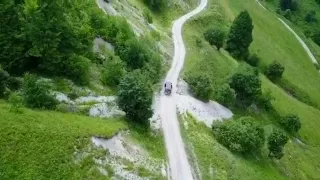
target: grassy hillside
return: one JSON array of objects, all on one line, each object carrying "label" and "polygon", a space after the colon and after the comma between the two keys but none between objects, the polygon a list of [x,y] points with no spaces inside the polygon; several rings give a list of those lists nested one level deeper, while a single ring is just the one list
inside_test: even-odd
[{"label": "grassy hillside", "polygon": [[[212,26],[217,27],[227,28],[235,16],[242,10],[247,9],[252,17],[254,25],[253,38],[253,42],[250,47],[251,53],[257,53],[261,60],[262,66],[276,60],[283,64],[286,68],[281,86],[275,85],[262,75],[260,75],[262,82],[262,89],[264,92],[270,90],[272,96],[276,99],[271,102],[280,115],[284,115],[290,113],[296,114],[301,118],[302,128],[299,133],[300,139],[306,144],[304,145],[297,142],[296,138],[292,137],[290,141],[285,148],[285,156],[279,161],[272,161],[267,158],[267,150],[264,146],[261,155],[257,155],[245,157],[241,155],[232,153],[216,142],[212,133],[207,127],[197,124],[190,117],[188,121],[192,124],[184,133],[197,154],[199,166],[204,179],[319,179],[319,170],[314,167],[319,167],[320,163],[320,148],[319,146],[320,134],[317,129],[320,125],[319,119],[320,115],[319,110],[302,102],[291,96],[280,87],[294,86],[299,88],[303,94],[308,94],[310,100],[319,104],[318,85],[320,81],[318,72],[315,69],[311,61],[301,46],[291,33],[280,23],[272,13],[265,11],[253,0],[235,1],[225,0],[216,2],[210,1],[207,10],[186,24],[184,34],[184,39],[186,40],[187,56],[186,67],[184,71],[185,74],[190,73],[195,69],[209,74],[214,85],[214,88],[220,85],[235,70],[239,63],[228,55],[228,53],[223,50],[219,52],[205,41],[202,34],[204,30]],[[272,126],[279,127],[278,120],[271,115],[265,112],[253,113],[248,111],[234,109],[235,116],[248,115],[255,116],[264,127],[267,135],[269,133]],[[214,176],[210,176],[211,171]]]},{"label": "grassy hillside", "polygon": [[85,162],[81,164],[76,164],[73,153],[80,147],[88,144],[92,136],[110,137],[120,130],[128,127],[120,120],[114,119],[104,120],[82,116],[46,111],[36,111],[24,109],[22,114],[11,113],[9,105],[1,101],[0,106],[0,112],[1,116],[0,121],[0,148],[0,179],[80,179],[84,177],[98,178],[100,174],[88,174],[88,171],[94,162]]}]

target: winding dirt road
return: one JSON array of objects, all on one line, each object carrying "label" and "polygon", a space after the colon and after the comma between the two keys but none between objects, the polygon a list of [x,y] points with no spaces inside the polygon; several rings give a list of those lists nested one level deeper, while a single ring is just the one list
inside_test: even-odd
[{"label": "winding dirt road", "polygon": [[191,167],[188,160],[180,132],[180,128],[177,116],[176,103],[176,94],[175,90],[177,86],[178,77],[183,66],[186,53],[181,31],[184,23],[190,18],[200,12],[205,8],[207,4],[207,0],[201,0],[200,4],[197,8],[176,20],[173,25],[172,30],[173,39],[175,48],[173,61],[170,69],[166,77],[166,81],[172,82],[173,86],[173,90],[171,96],[165,96],[162,90],[160,101],[160,114],[167,152],[169,160],[170,171],[169,176],[170,174],[172,180],[193,180],[192,172]]}]

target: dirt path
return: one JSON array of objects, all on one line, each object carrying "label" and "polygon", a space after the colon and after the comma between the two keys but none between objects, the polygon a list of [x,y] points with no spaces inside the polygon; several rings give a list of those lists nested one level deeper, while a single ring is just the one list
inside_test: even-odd
[{"label": "dirt path", "polygon": [[172,30],[173,39],[175,48],[173,61],[170,69],[166,77],[166,81],[172,82],[174,88],[171,96],[166,96],[162,93],[160,99],[160,114],[165,141],[169,161],[171,180],[193,180],[191,168],[184,148],[184,144],[181,136],[179,122],[178,122],[176,106],[177,95],[175,91],[179,75],[184,63],[185,55],[186,54],[181,31],[183,25],[187,20],[201,11],[205,8],[207,4],[207,0],[201,0],[200,4],[197,8],[185,15],[176,20],[173,25]]}]

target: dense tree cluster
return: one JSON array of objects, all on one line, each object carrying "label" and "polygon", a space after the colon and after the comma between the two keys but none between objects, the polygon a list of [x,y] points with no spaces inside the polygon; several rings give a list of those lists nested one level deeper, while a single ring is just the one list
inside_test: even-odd
[{"label": "dense tree cluster", "polygon": [[224,121],[224,122],[213,125],[213,130],[215,134],[218,141],[232,151],[240,152],[244,153],[249,152],[259,151],[263,145],[265,141],[264,130],[260,125],[258,125],[252,117],[242,117],[242,118],[235,120]]}]

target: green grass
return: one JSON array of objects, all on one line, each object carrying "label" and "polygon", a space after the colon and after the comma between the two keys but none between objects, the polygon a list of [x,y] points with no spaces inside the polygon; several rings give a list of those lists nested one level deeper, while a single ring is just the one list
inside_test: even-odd
[{"label": "green grass", "polygon": [[[254,40],[249,50],[258,54],[262,61],[262,66],[276,60],[283,64],[286,68],[283,80],[292,84],[302,92],[302,95],[307,94],[312,101],[319,104],[319,94],[318,92],[320,83],[319,75],[311,61],[298,42],[295,38],[276,18],[272,13],[266,12],[253,0],[234,1],[228,0],[222,0],[218,1],[210,1],[207,10],[196,17],[185,25],[184,36],[186,44],[187,54],[186,65],[184,70],[184,74],[190,73],[194,70],[201,71],[210,75],[214,88],[223,82],[236,70],[238,62],[229,56],[227,52],[223,51],[219,52],[205,41],[202,34],[206,28],[213,26],[225,28],[230,26],[232,19],[242,10],[247,9],[252,17],[254,24]],[[316,179],[320,178],[320,171],[315,167],[320,167],[320,134],[317,127],[320,127],[320,110],[301,102],[297,99],[289,95],[282,89],[268,80],[268,79],[261,74],[262,86],[262,90],[266,91],[270,90],[272,95],[275,99],[272,103],[277,112],[281,115],[291,113],[296,114],[301,118],[302,126],[298,136],[306,144],[305,146],[299,145],[293,137],[289,143],[285,146],[285,156],[279,161],[272,161],[267,158],[267,151],[265,147],[260,156],[243,156],[231,153],[219,144],[214,138],[209,128],[196,124],[192,120],[188,120],[194,125],[183,133],[194,148],[200,165],[200,170],[205,179],[295,179],[299,180]],[[253,115],[265,128],[268,133],[273,125],[279,128],[278,119],[274,119],[274,116],[265,112],[258,114],[253,114],[245,110],[237,109],[234,112],[236,117],[244,115]],[[210,176],[210,166],[214,169],[213,177]]]},{"label": "green grass", "polygon": [[[73,154],[76,147],[80,147],[89,143],[89,138],[96,135],[104,137],[110,137],[118,131],[127,127],[123,121],[114,119],[103,120],[81,116],[48,111],[38,111],[23,109],[23,114],[17,114],[9,112],[10,106],[4,102],[0,102],[0,112],[1,116],[0,121],[0,179],[51,179],[80,179],[87,176],[89,165],[92,165],[92,158],[76,166]],[[94,174],[88,177],[94,178],[99,176]]]}]

